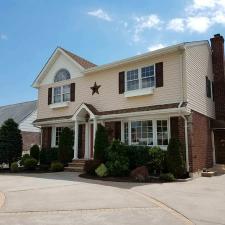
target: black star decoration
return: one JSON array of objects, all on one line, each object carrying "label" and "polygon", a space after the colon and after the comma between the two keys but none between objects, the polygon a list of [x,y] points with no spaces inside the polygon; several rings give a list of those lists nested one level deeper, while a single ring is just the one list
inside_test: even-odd
[{"label": "black star decoration", "polygon": [[95,93],[99,94],[99,89],[101,86],[102,85],[97,85],[97,83],[95,82],[93,87],[90,87],[91,90],[92,88],[92,95],[96,94]]}]

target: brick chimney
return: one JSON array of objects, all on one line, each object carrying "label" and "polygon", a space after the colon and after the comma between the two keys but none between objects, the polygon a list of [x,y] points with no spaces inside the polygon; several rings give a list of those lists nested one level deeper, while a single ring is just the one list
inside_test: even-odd
[{"label": "brick chimney", "polygon": [[220,34],[216,34],[213,38],[210,39],[211,43],[212,55],[212,62],[214,77],[214,91],[215,107],[216,119],[219,120],[224,120],[225,122],[225,83],[224,64],[224,38]]}]

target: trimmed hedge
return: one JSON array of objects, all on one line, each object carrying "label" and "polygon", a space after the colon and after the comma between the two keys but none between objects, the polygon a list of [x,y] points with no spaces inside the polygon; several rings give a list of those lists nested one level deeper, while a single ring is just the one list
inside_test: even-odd
[{"label": "trimmed hedge", "polygon": [[10,167],[11,172],[15,173],[18,172],[19,172],[18,162],[17,164],[17,162],[13,162]]},{"label": "trimmed hedge", "polygon": [[58,148],[49,148],[51,149],[42,148],[40,152],[40,164],[43,165],[49,165],[54,161],[58,161],[58,150],[59,152]]},{"label": "trimmed hedge", "polygon": [[64,165],[60,162],[52,162],[51,165],[50,170],[53,172],[59,172],[64,170]]},{"label": "trimmed hedge", "polygon": [[24,168],[27,170],[35,170],[37,166],[37,162],[38,163],[36,159],[33,158],[29,158],[25,160],[24,163]]}]

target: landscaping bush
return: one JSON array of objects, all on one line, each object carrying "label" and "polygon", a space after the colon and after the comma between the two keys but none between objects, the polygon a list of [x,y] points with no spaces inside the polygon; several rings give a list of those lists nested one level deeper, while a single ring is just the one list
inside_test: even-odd
[{"label": "landscaping bush", "polygon": [[42,148],[40,152],[40,165],[49,165],[52,163],[50,162],[57,161],[58,159],[58,148],[52,148],[46,149],[48,148]]},{"label": "landscaping bush", "polygon": [[95,171],[101,163],[101,161],[99,160],[89,160],[85,161],[84,171],[88,174],[93,175],[95,175]]},{"label": "landscaping bush", "polygon": [[183,176],[185,172],[185,164],[182,147],[180,142],[179,141],[179,140],[172,138],[174,139],[170,139],[169,144],[167,149],[167,153],[166,160],[168,171],[173,174],[177,178],[179,178]]},{"label": "landscaping bush", "polygon": [[102,163],[102,164],[98,166],[98,167],[95,171],[95,173],[98,175],[96,176],[103,177],[104,177],[108,175],[108,170],[106,166]]},{"label": "landscaping bush", "polygon": [[107,147],[109,146],[108,135],[106,128],[100,124],[98,124],[98,128],[97,128],[95,141],[94,148],[94,158],[95,160],[99,160],[103,162],[105,162],[105,152]]},{"label": "landscaping bush", "polygon": [[31,158],[29,154],[25,154],[21,157],[20,164],[22,166],[24,166],[24,161],[29,158]]},{"label": "landscaping bush", "polygon": [[167,182],[171,182],[176,180],[173,174],[171,173],[167,173],[163,174],[160,174],[160,179]]},{"label": "landscaping bush", "polygon": [[38,163],[36,159],[32,158],[27,158],[26,160],[25,158],[24,164],[24,168],[27,170],[35,170],[37,166],[37,162]]},{"label": "landscaping bush", "polygon": [[50,170],[54,172],[59,172],[64,170],[64,165],[60,162],[52,162],[51,165]]},{"label": "landscaping bush", "polygon": [[127,146],[128,151],[128,155],[130,164],[130,170],[132,170],[140,166],[142,166],[146,165],[149,161],[149,147],[145,146],[140,146],[130,145],[132,146]]},{"label": "landscaping bush", "polygon": [[38,161],[39,161],[40,151],[39,146],[37,145],[33,145],[30,149],[30,156]]},{"label": "landscaping bush", "polygon": [[153,147],[149,149],[149,161],[147,165],[150,173],[159,174],[164,169],[166,152],[164,151],[159,147]]},{"label": "landscaping bush", "polygon": [[74,139],[73,136],[73,132],[70,128],[66,127],[65,128],[64,127],[60,136],[59,143],[59,145],[58,160],[65,165],[72,161],[73,157],[73,143]]},{"label": "landscaping bush", "polygon": [[21,132],[18,128],[18,124],[12,119],[7,119],[0,128],[0,164],[4,163],[8,163],[10,167],[11,162],[18,160],[21,157],[22,153],[22,145],[23,145],[22,141],[22,137]]},{"label": "landscaping bush", "polygon": [[116,140],[114,140],[111,145],[107,148],[106,161],[106,166],[108,169],[110,175],[115,176],[124,176],[128,175],[129,171],[129,160],[128,155],[127,146],[123,144]]},{"label": "landscaping bush", "polygon": [[19,172],[19,171],[18,163],[17,162],[13,162],[11,165],[10,169],[12,173],[13,172],[14,173]]}]

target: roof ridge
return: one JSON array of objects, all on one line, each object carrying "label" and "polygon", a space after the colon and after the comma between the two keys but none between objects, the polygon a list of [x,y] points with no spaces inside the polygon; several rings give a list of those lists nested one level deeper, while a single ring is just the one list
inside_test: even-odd
[{"label": "roof ridge", "polygon": [[93,67],[97,66],[97,65],[82,57],[73,53],[73,52],[67,50],[61,47],[59,47],[59,48],[69,55],[71,57],[78,63],[83,67],[86,69],[87,68]]}]

